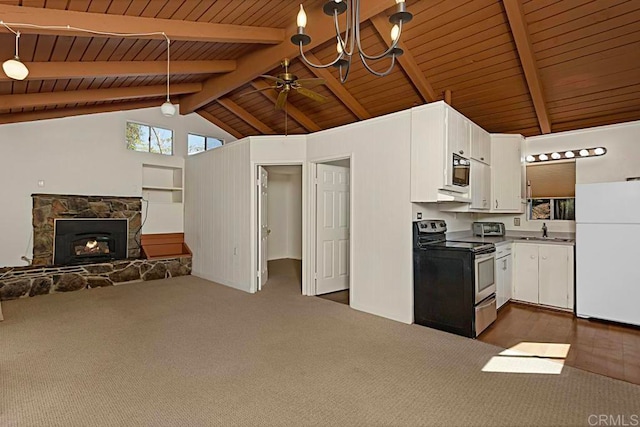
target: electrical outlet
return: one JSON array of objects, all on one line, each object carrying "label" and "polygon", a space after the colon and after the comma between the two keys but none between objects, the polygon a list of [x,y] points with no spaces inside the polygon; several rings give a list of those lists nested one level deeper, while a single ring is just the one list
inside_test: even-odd
[{"label": "electrical outlet", "polygon": [[45,187],[45,181],[43,180],[38,180],[38,184],[37,182],[38,187]]},{"label": "electrical outlet", "polygon": [[514,226],[520,226],[520,218],[516,218],[518,217],[514,218]]},{"label": "electrical outlet", "polygon": [[417,219],[420,220],[422,219],[422,214],[423,213],[419,212],[417,214]]}]

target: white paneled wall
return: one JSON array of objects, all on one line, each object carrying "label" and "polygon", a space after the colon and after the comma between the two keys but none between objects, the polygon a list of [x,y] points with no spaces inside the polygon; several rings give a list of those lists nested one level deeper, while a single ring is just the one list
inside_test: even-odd
[{"label": "white paneled wall", "polygon": [[250,292],[252,283],[250,214],[251,204],[251,172],[249,140],[244,139],[204,153],[188,157],[186,161],[185,198],[185,238],[193,253],[193,274],[219,283]]},{"label": "white paneled wall", "polygon": [[[269,173],[268,184],[268,224],[270,231],[268,242],[268,260],[283,259],[302,259],[302,197],[301,166],[278,166],[266,168]],[[285,171],[289,173],[278,173],[273,171]]]},{"label": "white paneled wall", "polygon": [[407,323],[413,322],[413,276],[411,232],[412,206],[410,202],[410,112],[406,111],[313,134],[308,136],[307,152],[309,161],[318,162],[351,156],[351,247],[350,292],[351,306],[359,310]]}]

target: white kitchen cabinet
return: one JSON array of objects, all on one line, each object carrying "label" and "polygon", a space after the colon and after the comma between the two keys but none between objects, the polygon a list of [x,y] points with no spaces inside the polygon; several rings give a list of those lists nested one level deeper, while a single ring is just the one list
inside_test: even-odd
[{"label": "white kitchen cabinet", "polygon": [[446,161],[451,158],[453,153],[457,154],[468,159],[471,155],[471,128],[472,122],[451,107],[445,106],[446,112],[446,117],[447,139],[446,137],[447,151],[448,155]]},{"label": "white kitchen cabinet", "polygon": [[471,146],[470,149],[470,157],[475,160],[482,162],[488,165],[491,165],[491,135],[479,126],[474,123],[470,123],[471,134],[470,141]]},{"label": "white kitchen cabinet", "polygon": [[514,277],[513,298],[517,300],[561,308],[573,309],[574,301],[574,257],[573,246],[567,245],[516,243],[514,247],[515,272]]},{"label": "white kitchen cabinet", "polygon": [[513,282],[513,271],[512,264],[513,260],[512,253],[512,244],[508,244],[504,245],[496,246],[495,276],[496,288],[496,294],[497,308],[499,308],[512,298]]},{"label": "white kitchen cabinet", "polygon": [[520,213],[524,212],[524,208],[525,194],[523,194],[523,183],[525,179],[523,172],[524,159],[522,155],[522,149],[524,139],[521,135],[500,134],[491,136],[491,175],[492,195],[490,212],[501,213]]},{"label": "white kitchen cabinet", "polygon": [[411,202],[432,202],[455,201],[470,204],[469,188],[451,186],[453,159],[453,152],[469,159],[470,149],[470,128],[471,122],[444,102],[435,102],[411,109]]},{"label": "white kitchen cabinet", "polygon": [[539,282],[539,278],[538,245],[528,244],[514,244],[514,275],[513,298],[516,300],[538,304]]},{"label": "white kitchen cabinet", "polygon": [[470,191],[471,195],[471,199],[470,210],[488,210],[491,197],[491,171],[488,165],[475,160],[471,160],[471,168],[470,175],[471,187]]}]

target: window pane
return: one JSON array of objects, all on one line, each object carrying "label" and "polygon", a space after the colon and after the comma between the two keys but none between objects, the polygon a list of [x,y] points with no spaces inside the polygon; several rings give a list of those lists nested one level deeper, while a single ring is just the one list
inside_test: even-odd
[{"label": "window pane", "polygon": [[558,199],[554,200],[554,220],[575,220],[575,199],[571,198],[565,199]]},{"label": "window pane", "polygon": [[207,150],[219,147],[223,145],[223,141],[219,139],[210,137],[206,137],[206,148]]},{"label": "window pane", "polygon": [[197,135],[188,134],[188,154],[194,154],[205,150],[205,137]]},{"label": "window pane", "polygon": [[147,152],[149,151],[149,127],[141,124],[128,122],[126,126],[126,135],[127,149],[131,150]]},{"label": "window pane", "polygon": [[168,155],[172,155],[172,131],[166,129],[155,127],[151,127],[150,143],[150,147],[149,152],[163,154]]},{"label": "window pane", "polygon": [[530,199],[530,219],[534,220],[539,219],[551,219],[551,199]]}]

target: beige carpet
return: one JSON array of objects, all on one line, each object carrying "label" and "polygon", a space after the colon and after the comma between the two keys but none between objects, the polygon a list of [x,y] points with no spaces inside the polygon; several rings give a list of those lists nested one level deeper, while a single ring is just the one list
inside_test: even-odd
[{"label": "beige carpet", "polygon": [[300,295],[299,282],[291,277],[290,263],[275,263],[271,270],[271,279],[263,293],[251,295],[193,277],[186,277],[64,294],[57,294],[4,302],[5,321],[0,324],[0,426],[73,426],[292,425],[497,426],[588,425],[591,413],[628,417],[640,414],[640,386],[565,367],[561,375],[482,373],[481,368],[500,349],[483,343],[418,326],[406,325],[358,312],[342,304]]}]

